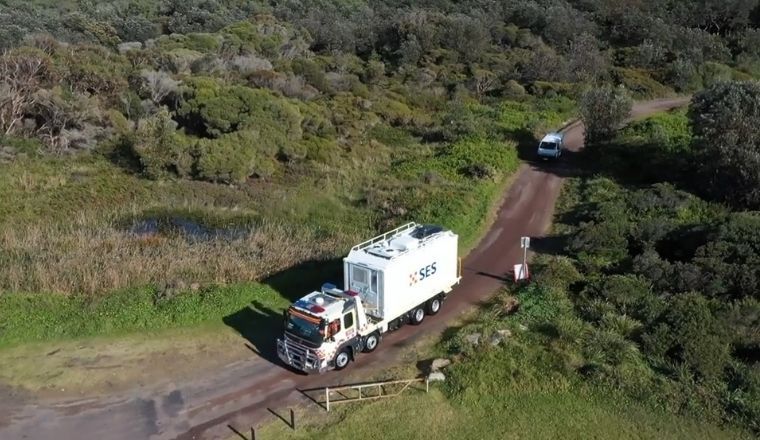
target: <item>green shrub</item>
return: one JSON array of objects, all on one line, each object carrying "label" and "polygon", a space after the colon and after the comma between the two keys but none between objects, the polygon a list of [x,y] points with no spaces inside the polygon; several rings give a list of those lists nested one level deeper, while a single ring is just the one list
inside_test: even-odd
[{"label": "green shrub", "polygon": [[314,136],[306,136],[303,143],[306,153],[306,159],[312,161],[329,165],[339,165],[341,158],[341,150],[334,140],[326,139]]},{"label": "green shrub", "polygon": [[321,92],[330,94],[334,92],[326,78],[324,69],[319,65],[313,61],[305,59],[297,59],[292,62],[292,69],[295,74],[303,76],[307,82]]},{"label": "green shrub", "polygon": [[183,74],[190,73],[193,64],[204,58],[204,54],[198,51],[184,48],[178,48],[167,52],[164,55],[165,63],[167,68],[176,74]]},{"label": "green shrub", "polygon": [[612,70],[612,75],[615,82],[622,85],[636,98],[644,98],[649,99],[671,95],[672,91],[654,79],[652,73],[648,71],[640,69],[628,69],[619,67]]},{"label": "green shrub", "polygon": [[682,92],[693,91],[698,90],[703,87],[702,81],[702,77],[697,67],[689,60],[679,58],[672,62],[665,71],[665,79],[666,83],[673,86],[677,92]]},{"label": "green shrub", "polygon": [[566,257],[560,256],[548,258],[540,262],[541,270],[536,276],[536,281],[551,288],[565,291],[574,283],[582,280],[583,278],[581,274],[575,266],[572,260]]},{"label": "green shrub", "polygon": [[182,177],[189,177],[192,172],[192,166],[194,161],[192,143],[177,130],[177,125],[171,118],[167,109],[163,108],[154,116],[139,121],[132,143],[132,147],[136,156],[140,159],[145,174],[152,178],[158,178],[173,174]]},{"label": "green shrub", "polygon": [[215,182],[232,183],[241,182],[254,173],[254,164],[257,158],[261,153],[257,151],[258,137],[257,133],[252,131],[240,131],[233,133],[227,134],[217,139],[202,139],[198,141],[197,152],[198,158],[196,167],[199,178]]},{"label": "green shrub", "polygon": [[262,144],[267,146],[261,150],[276,152],[286,147],[289,142],[301,140],[302,134],[302,118],[298,107],[266,90],[255,89],[239,86],[226,86],[211,78],[193,78],[187,85],[184,95],[184,101],[177,114],[185,119],[187,128],[216,137],[239,130],[259,130]]},{"label": "green shrub", "polygon": [[577,255],[580,262],[585,265],[588,270],[599,270],[609,268],[619,263],[628,256],[628,243],[626,234],[629,226],[625,221],[616,222],[610,221],[601,223],[591,222],[582,224],[569,243],[568,251],[573,255]]},{"label": "green shrub", "polygon": [[729,343],[726,337],[725,325],[718,317],[715,312],[716,305],[702,296],[694,293],[690,293],[676,298],[671,304],[671,308],[665,312],[662,322],[654,332],[647,332],[645,338],[647,348],[655,354],[666,356],[675,362],[686,366],[699,378],[710,380],[720,378],[730,359]]},{"label": "green shrub", "polygon": [[504,85],[502,93],[503,93],[505,97],[512,98],[518,98],[524,96],[526,93],[526,89],[520,84],[514,80],[510,80]]},{"label": "green shrub", "polygon": [[700,157],[701,168],[707,181],[707,187],[714,196],[732,203],[736,206],[755,207],[760,205],[760,140],[758,140],[760,129],[755,122],[760,115],[760,84],[754,81],[732,82],[717,83],[696,95],[693,99],[689,111],[689,118],[695,134],[695,141]]},{"label": "green shrub", "polygon": [[219,35],[206,33],[193,33],[187,34],[187,38],[184,44],[184,48],[204,53],[212,53],[218,51],[221,46],[221,39]]},{"label": "green shrub", "polygon": [[372,110],[382,117],[388,124],[396,126],[409,124],[412,120],[413,116],[413,112],[405,103],[389,98],[383,98],[374,102]]},{"label": "green shrub", "polygon": [[57,62],[68,66],[63,72],[63,79],[75,90],[81,92],[99,96],[105,103],[116,104],[128,88],[127,75],[129,66],[125,57],[113,54],[104,48],[97,46],[75,46],[63,55],[63,59]]},{"label": "green shrub", "polygon": [[529,88],[530,94],[543,97],[554,97],[559,95],[569,97],[577,97],[580,91],[577,84],[557,82],[541,81],[535,81],[530,84]]},{"label": "green shrub", "polygon": [[639,353],[635,344],[627,339],[617,331],[613,331],[602,329],[597,329],[590,333],[588,338],[584,340],[584,354],[589,363],[605,366],[617,367],[624,363],[634,362],[638,359]]}]

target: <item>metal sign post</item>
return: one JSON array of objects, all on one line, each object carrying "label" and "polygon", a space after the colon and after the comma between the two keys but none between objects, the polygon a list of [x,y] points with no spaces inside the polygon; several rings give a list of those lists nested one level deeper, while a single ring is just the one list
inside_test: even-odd
[{"label": "metal sign post", "polygon": [[523,260],[523,265],[527,265],[527,251],[530,245],[530,237],[521,237],[521,247],[524,251]]},{"label": "metal sign post", "polygon": [[520,246],[523,250],[523,260],[522,264],[515,265],[515,281],[517,281],[529,278],[529,273],[527,263],[527,251],[530,245],[530,237],[521,237]]}]

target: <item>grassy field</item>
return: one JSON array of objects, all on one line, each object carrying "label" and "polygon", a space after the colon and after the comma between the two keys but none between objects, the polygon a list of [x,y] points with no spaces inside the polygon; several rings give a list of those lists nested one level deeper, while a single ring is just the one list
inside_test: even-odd
[{"label": "grassy field", "polygon": [[[312,166],[292,169],[286,174],[241,185],[225,185],[177,179],[148,180],[114,162],[109,149],[77,156],[54,158],[37,156],[33,146],[15,142],[26,154],[0,166],[0,189],[6,202],[0,205],[0,311],[5,318],[0,325],[0,347],[40,341],[155,330],[217,322],[255,302],[275,312],[297,297],[329,280],[341,282],[340,269],[335,263],[350,246],[379,230],[410,220],[443,224],[460,234],[462,253],[472,247],[485,229],[509,179],[519,165],[517,142],[533,142],[533,133],[563,123],[572,113],[572,104],[563,100],[507,102],[494,107],[475,106],[473,135],[443,146],[426,145],[405,131],[391,127],[373,129],[372,136],[384,142],[386,151],[378,163],[351,168],[315,172]],[[466,168],[471,162],[483,165],[474,178]],[[293,287],[292,279],[303,280]]]},{"label": "grassy field", "polygon": [[[491,305],[442,340],[437,349],[439,355],[461,353],[453,365],[445,369],[446,383],[431,385],[430,395],[418,388],[410,390],[400,397],[376,402],[334,406],[329,414],[314,406],[298,409],[298,431],[293,431],[279,419],[267,422],[257,430],[257,438],[309,439],[362,437],[372,439],[392,438],[493,439],[541,439],[558,438],[577,439],[600,438],[647,439],[661,438],[688,439],[696,438],[725,439],[754,438],[749,433],[709,420],[687,415],[677,415],[652,401],[640,401],[610,386],[588,382],[573,367],[580,359],[569,357],[560,340],[550,336],[542,323],[563,315],[566,304],[553,295],[538,295],[533,291],[520,294],[521,308],[516,314],[505,316],[498,311],[513,297],[506,293],[495,299]],[[492,347],[487,341],[476,347],[466,343],[464,336],[478,331],[486,341],[496,329],[509,329],[513,335],[500,345]]]},{"label": "grassy field", "polygon": [[[271,422],[257,431],[257,438],[300,439],[332,438],[339,439],[359,437],[369,439],[403,438],[408,439],[595,439],[653,439],[657,438],[680,439],[738,439],[751,437],[740,432],[725,429],[697,420],[674,416],[585,390],[572,389],[550,392],[516,390],[500,395],[501,401],[480,406],[460,405],[450,402],[440,390],[432,388],[430,394],[419,391],[412,391],[397,399],[377,403],[359,404],[326,413],[317,409],[299,412],[298,431],[293,431],[280,420]],[[230,440],[240,437],[230,435]]]}]

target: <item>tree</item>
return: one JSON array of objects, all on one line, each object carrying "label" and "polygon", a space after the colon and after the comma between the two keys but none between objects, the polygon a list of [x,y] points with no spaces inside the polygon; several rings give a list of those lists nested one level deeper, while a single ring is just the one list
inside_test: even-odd
[{"label": "tree", "polygon": [[141,73],[141,77],[143,81],[143,85],[153,102],[158,105],[169,95],[178,91],[181,81],[174,80],[167,72],[159,71],[143,70]]},{"label": "tree", "polygon": [[0,128],[6,135],[15,133],[26,112],[35,103],[35,93],[39,87],[41,78],[47,70],[48,63],[44,55],[32,53],[5,53],[0,58]]},{"label": "tree", "polygon": [[498,77],[491,71],[480,69],[475,69],[472,80],[472,87],[476,97],[478,100],[482,100],[482,98],[490,92],[496,89],[499,84]]},{"label": "tree", "polygon": [[570,68],[576,80],[583,82],[593,80],[604,74],[608,67],[607,61],[602,53],[598,49],[599,44],[596,38],[592,35],[585,33],[576,37],[569,42],[569,47],[568,56],[570,60]]},{"label": "tree", "polygon": [[167,109],[163,106],[156,115],[139,121],[132,142],[134,153],[139,157],[145,173],[150,178],[160,178],[168,173],[172,173],[182,177],[190,176],[194,159],[192,155],[193,146],[189,146],[187,141],[177,130],[177,124],[172,119]]},{"label": "tree", "polygon": [[587,145],[592,145],[610,140],[620,125],[629,114],[632,108],[632,100],[622,89],[606,86],[588,89],[582,96],[579,104],[581,116],[585,126],[585,137]]},{"label": "tree", "polygon": [[32,109],[35,118],[41,122],[37,130],[38,134],[53,151],[59,153],[76,146],[76,140],[84,141],[83,144],[91,144],[92,139],[79,139],[83,133],[79,130],[84,128],[87,121],[93,118],[97,103],[96,99],[74,92],[68,92],[59,87],[50,90],[42,89],[36,92],[34,98],[35,103]]},{"label": "tree", "polygon": [[694,131],[696,148],[703,156],[702,165],[707,175],[711,193],[715,196],[739,206],[760,207],[760,123],[760,83],[755,81],[730,81],[718,83],[699,93],[693,98],[689,111],[689,117]]}]

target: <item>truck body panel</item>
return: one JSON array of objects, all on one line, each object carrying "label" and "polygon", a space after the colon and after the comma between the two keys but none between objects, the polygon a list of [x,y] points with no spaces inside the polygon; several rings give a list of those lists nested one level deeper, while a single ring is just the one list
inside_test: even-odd
[{"label": "truck body panel", "polygon": [[353,247],[344,261],[344,290],[330,284],[323,284],[321,291],[314,291],[295,302],[284,312],[285,330],[283,337],[277,339],[277,352],[280,359],[288,365],[308,373],[319,373],[335,368],[343,368],[348,361],[361,351],[372,351],[383,333],[396,328],[410,320],[413,312],[434,298],[438,298],[434,305],[439,306],[444,297],[461,279],[458,252],[458,236],[452,232],[436,226],[410,223]]},{"label": "truck body panel", "polygon": [[458,264],[458,236],[451,231],[434,229],[422,231],[419,225],[411,224],[382,240],[354,247],[344,261],[344,284],[348,290],[357,292],[362,299],[369,315],[382,320],[393,320],[438,294],[449,291],[459,281]]}]

